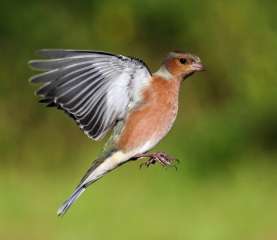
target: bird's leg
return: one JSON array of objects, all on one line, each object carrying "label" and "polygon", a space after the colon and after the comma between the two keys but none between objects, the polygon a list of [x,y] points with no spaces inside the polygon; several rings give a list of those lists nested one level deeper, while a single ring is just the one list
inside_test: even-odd
[{"label": "bird's leg", "polygon": [[145,152],[147,153],[139,154],[138,154],[131,158],[131,160],[136,160],[142,158],[149,158],[149,159],[141,164],[140,167],[144,166],[148,167],[151,165],[153,165],[158,162],[164,167],[172,165],[172,163],[177,162],[178,162],[176,158],[170,156],[163,152],[157,152],[153,153]]}]

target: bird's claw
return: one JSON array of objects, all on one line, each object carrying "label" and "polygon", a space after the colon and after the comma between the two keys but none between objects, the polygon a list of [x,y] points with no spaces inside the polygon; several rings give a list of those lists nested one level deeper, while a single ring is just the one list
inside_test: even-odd
[{"label": "bird's claw", "polygon": [[179,163],[179,160],[173,157],[168,156],[166,153],[160,152],[156,152],[158,153],[151,153],[139,156],[142,157],[148,157],[150,158],[146,161],[140,164],[140,168],[142,168],[144,166],[148,167],[157,163],[157,162],[161,164],[164,167],[174,167],[177,171],[177,166],[174,164],[172,163]]}]

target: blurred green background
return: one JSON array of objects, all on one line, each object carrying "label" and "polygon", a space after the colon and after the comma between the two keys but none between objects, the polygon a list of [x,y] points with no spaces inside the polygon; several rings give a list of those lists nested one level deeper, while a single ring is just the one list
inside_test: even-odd
[{"label": "blurred green background", "polygon": [[[0,164],[0,239],[42,240],[47,239],[134,239],[247,240],[277,240],[277,55],[277,23],[276,18],[277,2],[252,0],[214,1],[189,0],[183,1],[144,1],[140,0],[110,1],[8,1],[3,0],[0,6],[0,110]],[[132,162],[111,173],[95,184],[81,197],[64,218],[56,218],[56,209],[71,192],[91,162],[100,153],[104,142],[93,142],[86,137],[71,120],[60,111],[46,108],[38,104],[33,92],[36,87],[29,85],[27,80],[33,73],[26,64],[28,60],[36,58],[34,51],[41,48],[59,48],[103,50],[142,58],[154,72],[168,51],[179,49],[194,53],[201,57],[208,71],[193,76],[183,83],[180,102],[180,110],[175,126],[168,136],[157,146],[156,150],[163,150],[180,159],[178,171],[154,166],[148,169],[139,169],[139,162]]]}]

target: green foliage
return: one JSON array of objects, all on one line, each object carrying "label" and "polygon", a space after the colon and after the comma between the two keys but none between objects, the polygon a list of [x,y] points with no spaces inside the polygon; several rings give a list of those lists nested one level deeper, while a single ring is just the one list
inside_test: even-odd
[{"label": "green foliage", "polygon": [[[276,189],[277,123],[277,57],[276,2],[252,0],[234,1],[201,1],[197,0],[145,1],[134,0],[128,1],[41,1],[27,0],[1,3],[0,18],[1,51],[0,66],[0,147],[1,161],[0,239],[81,239],[85,238],[110,239],[276,239],[276,207],[277,193]],[[135,56],[144,59],[154,72],[168,51],[178,49],[191,52],[200,56],[208,71],[194,76],[184,82],[180,100],[180,111],[175,127],[169,135],[157,148],[176,156],[181,160],[178,171],[170,170],[164,171],[158,167],[139,171],[136,163],[129,164],[104,179],[89,190],[63,219],[55,219],[55,209],[73,188],[89,164],[101,151],[103,143],[93,143],[60,111],[44,108],[38,104],[33,92],[35,87],[28,84],[27,80],[33,73],[28,69],[27,61],[36,57],[34,51],[40,48],[96,49]]]}]

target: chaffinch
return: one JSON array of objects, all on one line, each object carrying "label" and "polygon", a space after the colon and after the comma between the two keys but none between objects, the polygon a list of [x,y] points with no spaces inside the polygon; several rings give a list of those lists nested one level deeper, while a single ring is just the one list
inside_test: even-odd
[{"label": "chaffinch", "polygon": [[146,166],[159,162],[164,167],[172,164],[175,159],[162,152],[152,153],[147,152],[152,148],[169,132],[176,118],[178,107],[178,96],[182,80],[196,72],[204,70],[200,58],[192,54],[175,51],[168,54],[158,71],[152,74],[144,62],[135,58],[98,51],[66,50],[45,49],[39,51],[40,55],[50,59],[29,61],[33,68],[46,71],[31,78],[31,83],[42,83],[36,94],[41,97],[40,101],[48,106],[57,107],[73,118],[86,135],[91,139],[100,140],[109,130],[113,129],[113,133],[102,156],[95,160],[72,194],[58,210],[57,215],[63,215],[88,186],[110,171],[131,160],[147,157]]}]

